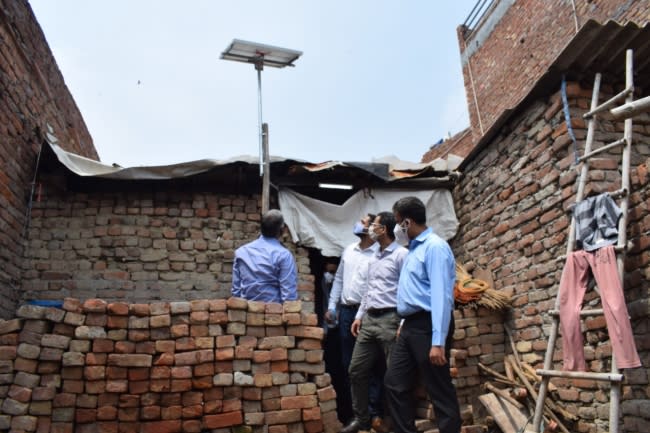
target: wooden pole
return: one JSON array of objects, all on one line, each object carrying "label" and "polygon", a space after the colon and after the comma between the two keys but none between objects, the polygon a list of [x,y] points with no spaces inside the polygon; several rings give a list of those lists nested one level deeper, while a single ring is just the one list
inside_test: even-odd
[{"label": "wooden pole", "polygon": [[263,168],[262,191],[262,214],[266,213],[269,209],[270,201],[270,162],[269,149],[268,124],[263,122],[262,126],[262,130],[263,140],[262,144],[263,158],[263,162],[264,170]]},{"label": "wooden pole", "polygon": [[644,112],[650,111],[650,95],[641,99],[634,101],[628,102],[618,107],[611,109],[610,111],[613,116],[617,118],[629,118],[641,113]]},{"label": "wooden pole", "polygon": [[494,393],[508,401],[516,407],[523,410],[525,407],[524,405],[512,397],[510,395],[508,392],[495,386],[488,382],[486,382],[484,386],[486,390],[490,391]]}]

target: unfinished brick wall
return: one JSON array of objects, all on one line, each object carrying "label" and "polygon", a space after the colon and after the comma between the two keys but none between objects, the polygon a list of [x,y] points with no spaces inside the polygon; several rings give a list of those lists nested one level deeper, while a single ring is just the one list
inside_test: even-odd
[{"label": "unfinished brick wall", "polygon": [[[507,109],[511,108],[529,92],[576,32],[572,2],[576,6],[578,22],[582,25],[589,19],[605,22],[610,19],[622,23],[633,21],[641,25],[649,22],[648,9],[650,5],[648,1],[603,0],[583,1],[549,0],[541,2],[534,0],[516,0],[493,29],[489,36],[462,66],[470,121],[475,143],[481,137],[478,111],[483,125],[483,131],[487,131],[497,118]],[[458,29],[460,52],[464,53],[467,46],[474,48],[477,42],[473,39],[465,40],[462,27]],[[470,77],[470,67],[473,83]]]},{"label": "unfinished brick wall", "polygon": [[[260,236],[260,201],[258,195],[234,195],[174,189],[162,184],[145,192],[128,192],[122,187],[116,192],[77,193],[57,189],[53,181],[44,185],[40,202],[34,203],[26,257],[23,284],[23,299],[99,298],[111,301],[139,302],[226,298],[230,296],[234,249]],[[314,277],[311,273],[307,250],[286,240],[285,244],[296,258],[299,276],[298,291],[306,311],[314,312]]]},{"label": "unfinished brick wall", "polygon": [[[565,253],[569,222],[565,209],[575,201],[578,171],[574,166],[573,146],[563,118],[560,94],[556,92],[547,98],[532,102],[502,128],[501,132],[465,166],[463,178],[454,193],[461,230],[451,243],[458,259],[472,267],[481,267],[492,272],[496,288],[513,294],[514,304],[508,323],[513,330],[517,348],[524,361],[541,368],[551,322],[546,312],[554,307],[563,264],[555,259]],[[632,167],[632,189],[627,237],[635,244],[626,259],[625,294],[637,347],[644,367],[626,372],[621,413],[625,432],[647,431],[650,420],[646,407],[650,394],[648,386],[650,350],[650,256],[648,248],[650,231],[648,177],[650,146],[650,116],[644,115],[634,120]],[[553,379],[566,406],[581,417],[573,432],[599,432],[608,418],[608,386],[594,381]],[[585,321],[585,351],[589,369],[609,371],[611,359],[611,347],[604,318],[596,317]],[[618,189],[620,183],[620,149],[592,160],[587,194]],[[583,150],[586,128],[582,115],[589,105],[592,89],[570,82],[568,89],[573,127],[577,137],[579,151]],[[596,135],[596,146],[622,138],[623,123],[601,120]],[[591,290],[585,300],[592,306],[599,307],[599,298]],[[561,369],[561,339],[554,356],[555,368]]]},{"label": "unfinished brick wall", "polygon": [[48,124],[53,128],[63,148],[94,159],[98,157],[80,113],[66,86],[42,32],[26,0],[0,0],[0,317],[11,318],[19,297],[24,241],[23,234],[32,180],[34,176],[37,156]]},{"label": "unfinished brick wall", "polygon": [[0,430],[67,433],[76,432],[222,432],[230,426],[249,426],[253,432],[288,433],[336,432],[341,427],[336,418],[336,396],[325,369],[321,347],[323,329],[317,326],[317,315],[304,313],[300,300],[279,304],[251,303],[239,298],[142,304],[112,303],[97,299],[82,301],[67,298],[62,309],[24,305],[17,312],[18,318],[0,323]]},{"label": "unfinished brick wall", "polygon": [[430,162],[438,158],[445,158],[448,154],[452,154],[464,158],[470,153],[474,146],[471,128],[466,128],[466,129],[458,133],[449,139],[440,144],[432,146],[422,157],[421,161],[425,163]]}]

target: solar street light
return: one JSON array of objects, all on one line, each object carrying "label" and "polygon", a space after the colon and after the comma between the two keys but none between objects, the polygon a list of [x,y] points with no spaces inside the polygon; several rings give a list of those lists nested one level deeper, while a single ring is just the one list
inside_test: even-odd
[{"label": "solar street light", "polygon": [[257,72],[258,90],[258,111],[259,135],[260,176],[263,176],[262,207],[262,211],[267,212],[269,205],[269,186],[270,182],[268,140],[268,125],[265,129],[263,122],[262,109],[262,96],[261,73],[265,66],[280,68],[289,66],[294,67],[294,63],[302,54],[302,52],[294,50],[236,39],[235,38],[221,55],[221,59],[253,64]]}]

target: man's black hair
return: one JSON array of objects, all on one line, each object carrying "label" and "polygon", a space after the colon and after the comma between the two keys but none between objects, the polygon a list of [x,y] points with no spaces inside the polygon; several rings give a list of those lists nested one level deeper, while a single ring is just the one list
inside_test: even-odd
[{"label": "man's black hair", "polygon": [[267,212],[262,216],[261,225],[261,232],[263,236],[267,237],[278,238],[282,233],[284,226],[284,220],[281,212],[276,209],[272,209]]},{"label": "man's black hair", "polygon": [[395,240],[394,229],[396,222],[395,218],[393,213],[389,212],[381,212],[377,215],[379,218],[379,224],[385,226],[388,237],[392,240]]},{"label": "man's black hair", "polygon": [[393,205],[393,212],[399,213],[400,217],[403,219],[410,218],[415,224],[426,224],[426,208],[422,201],[416,197],[412,196],[408,196],[400,199]]}]

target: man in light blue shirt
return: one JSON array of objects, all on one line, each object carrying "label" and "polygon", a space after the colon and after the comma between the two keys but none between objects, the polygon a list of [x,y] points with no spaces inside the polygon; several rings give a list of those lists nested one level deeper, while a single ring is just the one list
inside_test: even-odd
[{"label": "man in light blue shirt", "polygon": [[454,301],[453,289],[455,281],[455,260],[449,245],[426,226],[426,207],[417,197],[405,197],[394,203],[393,210],[396,220],[395,233],[397,241],[410,246],[399,280],[397,299],[397,312],[404,319],[396,342],[393,346],[385,379],[385,385],[395,433],[416,433],[414,392],[416,376],[412,373],[417,370],[433,405],[440,433],[459,433],[461,428],[460,409],[450,373],[449,356],[454,329],[453,319]]},{"label": "man in light blue shirt", "polygon": [[295,260],[290,251],[283,246],[279,240],[283,232],[284,222],[281,212],[275,209],[269,211],[262,216],[261,227],[261,236],[256,240],[242,246],[235,251],[235,257],[233,265],[232,288],[232,295],[249,300],[273,303],[282,303],[286,301],[297,299],[297,273]]}]

